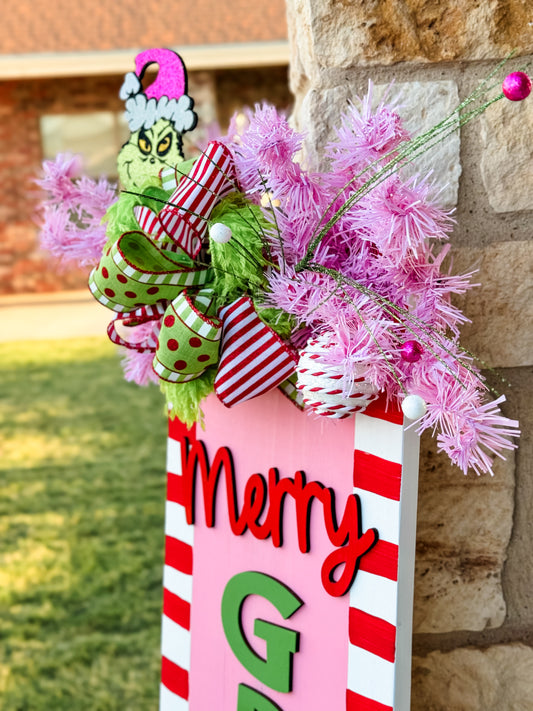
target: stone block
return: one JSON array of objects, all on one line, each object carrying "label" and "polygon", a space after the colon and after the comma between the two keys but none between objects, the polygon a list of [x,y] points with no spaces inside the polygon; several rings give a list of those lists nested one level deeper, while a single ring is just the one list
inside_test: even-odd
[{"label": "stone block", "polygon": [[[397,99],[399,105],[397,111],[412,137],[422,134],[447,117],[459,105],[459,97],[457,85],[454,81],[444,81],[422,82],[395,83],[391,92],[391,99]],[[403,175],[430,175],[430,181],[435,185],[438,204],[444,207],[453,207],[457,204],[459,183],[461,173],[460,156],[460,136],[458,130],[418,157],[415,161],[404,168]],[[376,85],[375,90],[375,105],[381,98],[388,85]]]},{"label": "stone block", "polygon": [[503,579],[503,588],[507,606],[506,624],[516,629],[533,630],[533,559],[532,552],[533,530],[533,438],[531,434],[533,430],[533,368],[519,368],[512,370],[506,370],[505,374],[510,382],[510,387],[504,386],[508,400],[505,413],[519,420],[522,433],[516,452],[516,491],[512,538],[508,549]]},{"label": "stone block", "polygon": [[307,90],[309,82],[308,73],[313,65],[313,43],[311,29],[310,6],[305,0],[286,0],[290,53],[289,79],[291,91],[295,96],[297,105]]},{"label": "stone block", "polygon": [[504,99],[494,104],[481,118],[481,139],[483,147],[481,157],[481,175],[490,205],[497,212],[509,212],[521,210],[533,210],[533,103],[531,99],[520,102],[511,102]]},{"label": "stone block", "polygon": [[[429,0],[404,0],[357,2],[348,2],[344,0],[288,0],[289,35],[296,53],[295,39],[301,42],[302,50],[293,72],[293,87],[302,82],[295,73],[304,74],[314,86],[323,70],[376,64],[385,65],[401,62],[433,62],[459,60],[477,60],[504,56],[515,47],[524,55],[533,51],[533,37],[529,24],[531,17],[526,0],[503,0],[497,3],[480,3],[475,0],[455,0],[445,3],[436,3]],[[296,30],[294,25],[306,25]]]},{"label": "stone block", "polygon": [[418,633],[438,633],[462,630],[480,630],[500,626],[504,621],[506,610],[501,581],[502,570],[511,533],[514,507],[514,453],[507,454],[507,461],[497,460],[494,467],[494,477],[469,474],[465,476],[449,462],[447,456],[437,453],[435,441],[426,434],[422,437],[417,533],[417,546],[415,574],[414,631]]},{"label": "stone block", "polygon": [[461,344],[491,367],[508,367],[527,366],[533,364],[533,331],[531,327],[533,320],[533,241],[496,242],[482,249],[461,248],[453,251],[453,273],[467,272],[475,266],[479,270],[471,282],[481,284],[455,300],[472,322],[463,326],[461,334]]},{"label": "stone block", "polygon": [[[357,96],[354,89],[346,84],[325,90],[311,89],[304,98],[295,116],[295,122],[298,128],[307,134],[306,151],[310,165],[326,168],[321,156],[325,143],[334,138],[334,127],[339,125],[341,116],[347,109],[349,102],[357,103]],[[447,116],[460,102],[455,81],[436,81],[432,82],[410,82],[395,84],[387,101],[398,104],[397,111],[404,120],[406,129],[414,136],[424,132]],[[457,132],[447,137],[443,142],[427,151],[404,169],[404,175],[430,175],[430,180],[434,185],[438,203],[446,208],[456,206],[461,167],[460,162],[460,137]],[[379,103],[388,85],[376,85],[373,90],[374,106]]]},{"label": "stone block", "polygon": [[333,139],[335,134],[333,129],[339,122],[340,116],[346,111],[349,102],[356,98],[351,88],[347,84],[320,91],[313,88],[307,92],[293,114],[292,121],[296,129],[305,134],[305,164],[312,169],[326,170],[327,166],[323,157],[323,149],[327,142]]},{"label": "stone block", "polygon": [[411,711],[531,711],[533,695],[533,649],[523,644],[494,645],[486,649],[464,648],[445,653],[435,651],[423,658],[413,657],[412,694]]}]

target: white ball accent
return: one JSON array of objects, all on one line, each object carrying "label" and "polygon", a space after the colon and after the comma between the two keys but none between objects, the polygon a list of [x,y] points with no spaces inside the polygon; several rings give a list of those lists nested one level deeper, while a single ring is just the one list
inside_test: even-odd
[{"label": "white ball accent", "polygon": [[427,410],[427,406],[424,400],[420,396],[411,394],[405,397],[401,404],[402,410],[406,417],[411,420],[417,420],[425,414]]},{"label": "white ball accent", "polygon": [[221,223],[215,223],[211,225],[209,231],[209,235],[211,239],[215,242],[220,244],[229,242],[232,236],[232,230],[227,226]]}]

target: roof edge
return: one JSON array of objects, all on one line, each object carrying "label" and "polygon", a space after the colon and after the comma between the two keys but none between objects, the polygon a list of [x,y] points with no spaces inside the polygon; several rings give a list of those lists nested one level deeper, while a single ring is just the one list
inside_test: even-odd
[{"label": "roof edge", "polygon": [[[123,74],[133,69],[133,58],[143,48],[135,48],[126,50],[44,53],[0,55],[0,80],[49,78],[79,76],[94,76]],[[283,41],[223,44],[217,45],[191,45],[171,48],[178,52],[183,59],[188,70],[227,69],[285,65],[289,63],[289,42]]]}]

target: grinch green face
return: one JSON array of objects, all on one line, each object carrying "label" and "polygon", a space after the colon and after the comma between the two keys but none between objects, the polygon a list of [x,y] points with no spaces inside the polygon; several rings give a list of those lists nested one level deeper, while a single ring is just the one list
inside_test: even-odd
[{"label": "grinch green face", "polygon": [[170,122],[165,119],[161,119],[148,129],[142,128],[131,135],[129,141],[124,145],[119,153],[117,161],[118,173],[122,185],[128,190],[139,190],[151,178],[158,177],[162,169],[166,167],[173,167],[184,160],[181,150],[181,135],[176,132]]}]

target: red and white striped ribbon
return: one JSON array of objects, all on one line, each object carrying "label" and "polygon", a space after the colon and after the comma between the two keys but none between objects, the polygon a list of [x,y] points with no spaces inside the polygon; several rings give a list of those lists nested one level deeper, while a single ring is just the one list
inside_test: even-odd
[{"label": "red and white striped ribbon", "polygon": [[167,497],[165,515],[165,555],[163,579],[163,606],[161,647],[162,651],[162,666],[159,711],[189,711],[189,680],[191,649],[190,619],[191,615],[192,589],[194,526],[187,524],[183,496],[181,457],[181,448],[185,435],[194,439],[194,428],[190,431],[177,420],[170,420],[169,425],[169,435],[167,449]]},{"label": "red and white striped ribbon", "polygon": [[418,458],[418,439],[414,432],[404,431],[402,413],[395,409],[386,412],[381,401],[370,405],[365,413],[355,415],[354,491],[360,498],[364,521],[378,530],[379,539],[374,548],[361,559],[360,567],[350,591],[348,671],[346,706],[347,711],[402,711],[409,708],[412,612],[415,543]]},{"label": "red and white striped ribbon", "polygon": [[219,315],[223,322],[221,354],[218,371],[214,384],[216,394],[223,404],[229,407],[262,394],[279,385],[294,372],[297,364],[297,357],[286,345],[273,330],[260,320],[250,298],[244,295],[228,306],[221,309]]},{"label": "red and white striped ribbon", "polygon": [[157,238],[165,233],[156,213],[147,206],[136,206],[133,211],[140,228],[143,231],[147,234]]},{"label": "red and white striped ribbon", "polygon": [[159,214],[159,220],[165,232],[174,243],[168,247],[172,252],[181,247],[191,258],[195,257],[201,249],[202,240],[207,230],[207,222],[213,209],[218,201],[227,194],[237,189],[232,154],[224,144],[214,141],[209,144],[205,151],[198,159],[188,175],[183,178],[169,200],[170,205],[164,207]]},{"label": "red and white striped ribbon", "polygon": [[141,307],[133,311],[121,314],[117,314],[107,327],[107,333],[110,340],[115,344],[142,353],[150,351],[153,352],[157,349],[157,340],[160,330],[160,324],[154,323],[152,331],[148,337],[141,341],[132,341],[120,335],[117,329],[118,323],[122,323],[124,327],[132,327],[152,321],[157,321],[161,319],[165,311],[165,304],[159,302],[155,304]]}]

